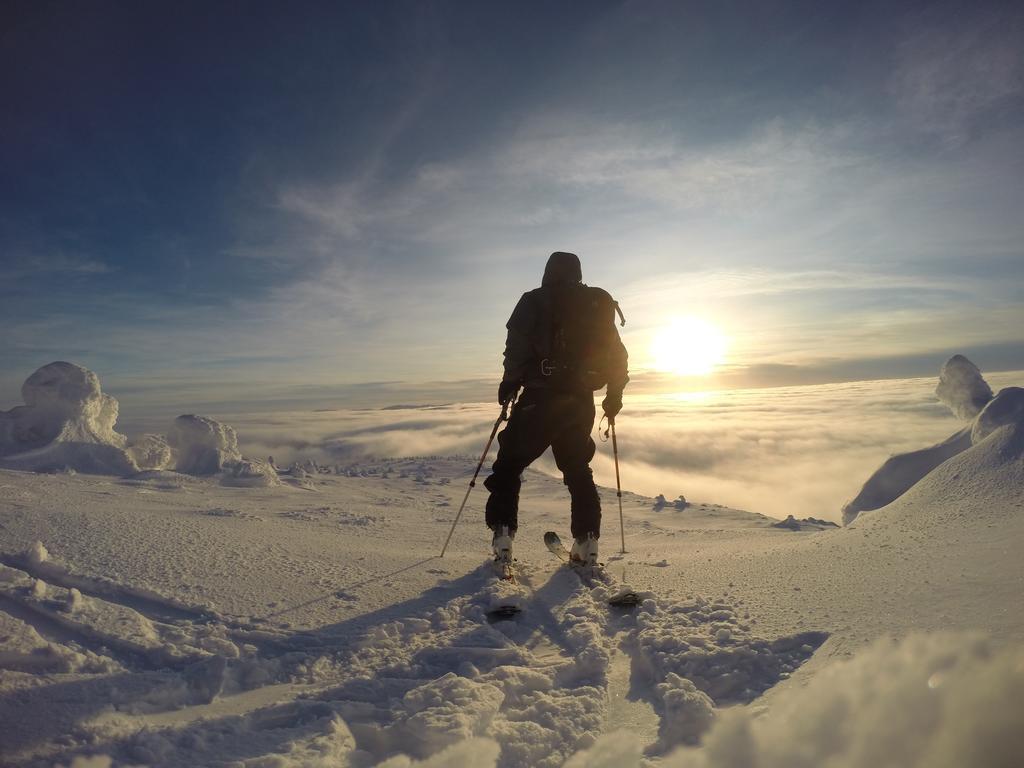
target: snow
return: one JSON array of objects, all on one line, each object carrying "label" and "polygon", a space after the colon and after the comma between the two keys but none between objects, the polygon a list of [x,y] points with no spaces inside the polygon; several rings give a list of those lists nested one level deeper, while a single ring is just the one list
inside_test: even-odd
[{"label": "snow", "polygon": [[[1024,655],[1020,648],[999,648],[974,635],[912,635],[899,642],[883,638],[857,655],[824,668],[803,688],[790,688],[767,713],[746,707],[723,712],[707,733],[701,749],[681,749],[660,763],[667,768],[785,768],[826,765],[836,768],[873,768],[879,764],[915,768],[1017,765],[1024,743],[1019,698],[1024,691]],[[617,733],[605,736],[566,766],[614,766],[625,768],[644,765],[640,741]]]},{"label": "snow", "polygon": [[1009,387],[1002,390],[986,405],[973,424],[971,432],[971,443],[976,444],[988,438],[995,431],[1004,427],[1013,427],[1024,422],[1024,389],[1017,387]]},{"label": "snow", "polygon": [[656,751],[661,752],[680,744],[696,744],[713,723],[715,716],[715,704],[712,698],[697,688],[694,682],[673,672],[669,672],[661,683],[656,684],[655,690],[661,700],[664,711],[661,728],[662,736],[656,747]]},{"label": "snow", "polygon": [[[836,768],[873,768],[880,765],[920,768],[1017,765],[1024,746],[1024,717],[1019,704],[1024,691],[1024,655],[1020,648],[997,648],[976,636],[942,635],[913,635],[897,643],[884,638],[850,659],[826,667],[803,688],[789,690],[766,716],[746,707],[726,713],[710,729],[700,750],[684,749],[661,763],[668,768],[784,768],[825,765]],[[631,754],[619,754],[617,766],[641,765],[638,748]]]},{"label": "snow", "polygon": [[[4,765],[319,766],[668,766],[722,768],[1014,765],[1024,746],[1024,618],[1018,604],[1024,579],[1024,412],[1021,389],[1006,387],[974,417],[965,447],[932,467],[885,507],[861,514],[845,529],[795,517],[781,530],[772,518],[690,497],[679,505],[624,490],[626,553],[619,554],[615,490],[600,489],[610,509],[600,546],[614,583],[580,578],[547,553],[541,533],[567,527],[568,495],[559,479],[527,470],[516,551],[519,585],[501,582],[486,561],[491,537],[481,522],[484,494],[474,492],[444,560],[437,556],[479,457],[363,458],[339,471],[310,461],[279,477],[270,465],[240,457],[230,427],[211,418],[189,417],[165,446],[196,473],[155,469],[129,474],[46,474],[0,468],[0,760]],[[623,582],[642,595],[633,609],[609,609],[607,602]],[[515,618],[498,622],[487,612],[511,599],[524,609]]]},{"label": "snow", "polygon": [[25,557],[30,565],[37,567],[49,559],[49,552],[41,541],[35,541],[25,553]]}]

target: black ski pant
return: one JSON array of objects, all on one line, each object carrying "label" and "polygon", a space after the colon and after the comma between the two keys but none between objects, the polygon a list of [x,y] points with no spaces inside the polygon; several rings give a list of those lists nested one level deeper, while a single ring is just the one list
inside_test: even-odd
[{"label": "black ski pant", "polygon": [[561,393],[528,386],[513,408],[508,423],[498,436],[499,449],[491,474],[484,482],[490,493],[486,506],[486,523],[493,530],[505,525],[514,531],[518,526],[518,506],[522,472],[550,446],[556,462],[571,495],[571,534],[578,539],[589,533],[599,536],[601,517],[600,500],[589,464],[595,453],[596,446],[591,436],[595,415],[592,392]]}]

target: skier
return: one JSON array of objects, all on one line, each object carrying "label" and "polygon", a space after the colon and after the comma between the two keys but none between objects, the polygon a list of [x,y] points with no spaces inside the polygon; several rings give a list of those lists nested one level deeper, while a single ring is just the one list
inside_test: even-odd
[{"label": "skier", "polygon": [[627,353],[615,326],[615,312],[622,316],[617,304],[605,290],[583,284],[579,258],[573,253],[554,252],[547,261],[541,287],[523,294],[506,325],[508,330],[504,356],[504,374],[498,389],[498,402],[503,406],[523,387],[522,396],[514,403],[507,425],[498,436],[499,451],[485,484],[490,493],[486,506],[486,523],[493,533],[494,559],[507,568],[512,562],[512,542],[518,526],[517,514],[522,472],[550,446],[571,497],[571,532],[575,540],[569,558],[573,564],[596,565],[601,518],[600,500],[589,465],[597,447],[590,435],[595,416],[593,391],[607,386],[602,408],[611,423],[621,410],[623,389],[628,381]]}]

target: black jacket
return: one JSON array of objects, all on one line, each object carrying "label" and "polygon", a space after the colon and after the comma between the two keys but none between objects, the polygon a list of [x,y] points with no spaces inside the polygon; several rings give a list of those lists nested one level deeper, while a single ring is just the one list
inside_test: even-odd
[{"label": "black jacket", "polygon": [[594,341],[601,346],[605,359],[605,370],[608,393],[620,393],[628,381],[628,356],[615,325],[616,304],[608,293],[599,288],[585,286],[580,281],[579,261],[574,255],[560,252],[552,255],[547,265],[541,287],[523,294],[506,325],[508,331],[504,355],[504,380],[518,382],[528,387],[547,388],[553,386],[554,378],[543,373],[544,365],[552,356],[550,331],[553,315],[564,302],[567,293],[585,291],[587,306],[597,313],[595,333],[600,337]]}]

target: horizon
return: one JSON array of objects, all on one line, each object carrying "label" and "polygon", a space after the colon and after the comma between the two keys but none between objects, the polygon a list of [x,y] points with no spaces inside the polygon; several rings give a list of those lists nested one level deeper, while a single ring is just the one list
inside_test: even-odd
[{"label": "horizon", "polygon": [[581,255],[585,282],[609,289],[625,311],[633,391],[706,391],[930,375],[950,354],[964,353],[984,370],[1024,369],[1024,276],[1021,166],[1024,11],[994,3],[869,3],[836,9],[796,2],[708,7],[607,2],[578,7],[478,8],[440,3],[300,8],[180,5],[174,18],[160,4],[95,10],[27,3],[9,6],[0,55],[9,109],[0,133],[0,320],[0,402],[16,404],[21,380],[44,363],[65,359],[95,370],[110,390],[134,393],[170,384],[207,403],[240,384],[257,399],[343,398],[352,403],[397,391],[471,392],[500,378],[504,324],[520,294],[537,286],[548,253],[565,248]]},{"label": "horizon", "polygon": [[[238,414],[271,413],[290,410],[314,412],[415,409],[491,403],[493,383],[490,378],[414,383],[399,381],[358,382],[332,387],[269,386],[262,396],[239,396],[235,382],[221,380],[195,383],[185,380],[108,378],[100,371],[93,371],[98,375],[103,392],[115,397],[121,406],[117,425],[124,425],[129,437],[148,430],[134,426],[165,418],[172,413]],[[630,397],[677,397],[681,399],[765,390],[813,388],[834,385],[937,380],[941,362],[931,371],[927,366],[934,356],[928,355],[914,361],[909,369],[916,373],[859,378],[854,377],[816,378],[811,377],[762,383],[756,386],[724,380],[720,377],[674,377],[658,372],[643,372],[632,378],[627,389],[627,408]],[[17,376],[9,376],[0,383],[0,412],[22,405],[21,385],[33,371],[26,371],[16,386],[4,386],[17,381]],[[1024,367],[989,368],[978,366],[984,376],[1002,377],[1024,372]],[[700,385],[684,386],[687,379],[700,381]],[[708,381],[718,381],[720,385],[710,386]]]},{"label": "horizon", "polygon": [[[712,503],[782,519],[789,514],[839,522],[842,504],[852,498],[871,473],[891,457],[942,443],[965,428],[965,419],[937,389],[939,376],[694,392],[633,391],[618,422],[620,471],[613,466],[606,435],[593,434],[598,449],[591,463],[597,484],[609,490],[620,475],[623,490],[646,497],[683,495],[696,503]],[[376,461],[458,456],[468,472],[499,409],[489,398],[444,402],[399,404],[380,390],[373,394],[380,401],[357,407],[314,408],[310,402],[247,402],[236,394],[216,403],[183,403],[181,407],[126,398],[99,378],[102,389],[120,401],[115,429],[133,446],[163,440],[175,430],[171,423],[182,413],[201,414],[235,431],[240,452],[247,460],[266,461],[282,468],[312,460],[336,473]],[[995,393],[1024,384],[1024,370],[1006,372],[986,371],[983,375]],[[547,453],[531,466],[544,475],[558,478],[561,474]]]}]

